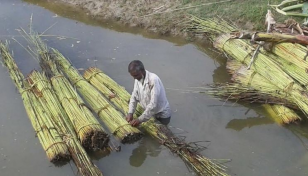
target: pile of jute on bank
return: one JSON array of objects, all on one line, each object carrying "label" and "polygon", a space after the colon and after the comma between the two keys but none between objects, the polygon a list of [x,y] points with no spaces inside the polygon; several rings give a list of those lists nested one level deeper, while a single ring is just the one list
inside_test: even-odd
[{"label": "pile of jute on bank", "polygon": [[[308,95],[307,88],[308,78],[307,76],[308,64],[306,60],[307,54],[307,50],[302,44],[308,41],[308,37],[299,33],[290,34],[280,33],[284,28],[280,25],[277,27],[273,26],[268,27],[268,31],[263,33],[259,32],[254,33],[245,31],[240,31],[225,21],[219,18],[203,19],[191,16],[191,22],[188,29],[198,33],[202,33],[208,36],[213,43],[214,46],[228,57],[227,68],[232,76],[231,83],[212,85],[206,89],[208,93],[220,97],[226,98],[230,100],[243,100],[252,103],[260,103],[265,104],[265,108],[274,115],[276,121],[281,124],[287,124],[292,122],[302,120],[296,111],[301,110],[307,117],[308,113]],[[267,19],[274,20],[268,10]],[[275,23],[267,23],[272,25]]]}]

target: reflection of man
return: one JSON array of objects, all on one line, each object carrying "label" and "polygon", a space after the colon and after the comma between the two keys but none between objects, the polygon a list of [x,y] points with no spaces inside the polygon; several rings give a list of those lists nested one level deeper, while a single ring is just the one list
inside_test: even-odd
[{"label": "reflection of man", "polygon": [[152,138],[148,136],[144,136],[140,142],[139,141],[139,146],[132,151],[132,154],[129,159],[130,161],[130,165],[135,167],[139,167],[143,164],[147,157],[147,156],[156,157],[160,154],[161,151],[160,144]]},{"label": "reflection of man", "polygon": [[[169,103],[166,96],[164,87],[159,77],[155,74],[145,70],[144,66],[142,62],[138,60],[135,60],[130,63],[128,67],[128,71],[135,80],[134,84],[134,88],[129,104],[129,111],[125,119],[133,126],[138,126],[140,123],[148,121],[153,115],[157,120],[166,125],[170,122],[171,114]],[[133,119],[133,115],[135,111],[138,101],[144,109],[143,114],[136,119]]]}]

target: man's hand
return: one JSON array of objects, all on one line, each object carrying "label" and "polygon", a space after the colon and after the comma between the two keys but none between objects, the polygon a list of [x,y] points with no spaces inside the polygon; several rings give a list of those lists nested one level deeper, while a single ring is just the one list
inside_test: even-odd
[{"label": "man's hand", "polygon": [[127,122],[131,122],[133,119],[133,114],[129,113],[128,115],[127,113],[126,120]]},{"label": "man's hand", "polygon": [[135,127],[139,126],[141,123],[138,119],[133,119],[135,120],[130,121],[130,124]]}]

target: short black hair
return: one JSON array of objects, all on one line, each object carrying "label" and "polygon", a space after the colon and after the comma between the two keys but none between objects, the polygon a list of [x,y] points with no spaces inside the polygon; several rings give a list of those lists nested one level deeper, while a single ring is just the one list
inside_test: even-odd
[{"label": "short black hair", "polygon": [[145,71],[145,69],[143,63],[139,60],[133,60],[133,62],[132,60],[128,66],[128,72],[135,71]]}]

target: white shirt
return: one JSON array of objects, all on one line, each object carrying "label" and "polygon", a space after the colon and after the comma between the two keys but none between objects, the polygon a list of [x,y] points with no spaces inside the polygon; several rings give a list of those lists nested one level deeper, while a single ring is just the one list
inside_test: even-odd
[{"label": "white shirt", "polygon": [[166,118],[171,117],[171,112],[168,100],[167,100],[164,87],[160,79],[157,75],[146,70],[146,75],[144,79],[143,83],[135,79],[134,85],[134,89],[131,96],[129,105],[129,109],[128,113],[134,113],[138,102],[140,103],[140,104],[145,110],[142,115],[138,117],[138,120],[142,122],[148,121],[153,115],[156,118]]}]

